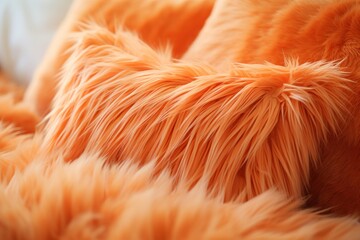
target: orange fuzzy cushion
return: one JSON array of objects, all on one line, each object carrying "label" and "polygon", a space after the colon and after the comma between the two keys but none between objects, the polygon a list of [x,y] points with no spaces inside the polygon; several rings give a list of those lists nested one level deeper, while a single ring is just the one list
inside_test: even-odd
[{"label": "orange fuzzy cushion", "polygon": [[219,72],[206,64],[177,61],[173,62],[167,53],[157,53],[131,34],[120,30],[114,32],[91,24],[88,30],[83,30],[76,38],[73,53],[65,66],[60,87],[47,123],[44,149],[52,152],[60,147],[64,147],[60,154],[68,160],[73,160],[85,151],[99,152],[110,161],[121,161],[131,158],[143,164],[155,159],[157,171],[169,168],[176,179],[185,178],[191,187],[202,177],[206,177],[210,184],[209,188],[217,193],[223,192],[226,199],[238,198],[246,200],[272,187],[276,187],[292,196],[300,197],[308,182],[310,161],[315,160],[320,145],[329,131],[335,132],[342,118],[347,100],[349,81],[344,78],[345,74],[332,63],[316,63],[300,65],[290,61],[283,67],[270,64],[256,65],[236,65],[229,71]]},{"label": "orange fuzzy cushion", "polygon": [[[360,13],[358,0],[330,0],[308,1],[273,0],[269,1],[241,0],[152,1],[112,0],[75,0],[26,94],[25,103],[10,82],[0,82],[0,239],[172,239],[212,239],[306,239],[310,238],[355,239],[360,235],[360,225],[357,219],[332,217],[301,208],[312,206],[331,209],[335,214],[359,216],[360,192],[357,187],[360,183],[359,164],[359,95]],[[30,104],[41,116],[50,112],[37,127],[39,118],[26,104]],[[307,205],[302,200],[310,195]]]},{"label": "orange fuzzy cushion", "polygon": [[299,210],[300,201],[291,202],[279,193],[269,191],[244,204],[230,203],[225,204],[219,199],[209,198],[203,185],[199,185],[187,192],[179,183],[174,189],[172,180],[165,171],[159,176],[155,177],[154,165],[150,164],[140,167],[128,162],[120,165],[104,166],[102,160],[95,156],[82,156],[71,164],[58,161],[50,167],[38,160],[32,163],[20,174],[15,174],[7,186],[0,185],[0,236],[2,240],[10,240],[19,239],[23,240],[72,239],[206,239],[218,238],[223,239],[302,239],[322,238],[329,239],[353,239],[360,234],[360,227],[354,220],[343,218],[332,218],[321,216],[306,210]]}]

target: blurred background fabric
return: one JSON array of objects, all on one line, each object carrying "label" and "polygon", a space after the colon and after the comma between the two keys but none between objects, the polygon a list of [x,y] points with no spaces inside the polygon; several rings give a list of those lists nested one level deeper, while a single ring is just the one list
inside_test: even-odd
[{"label": "blurred background fabric", "polygon": [[25,86],[29,84],[35,70],[47,48],[53,36],[67,12],[71,4],[72,0],[0,0],[0,69],[13,80]]}]

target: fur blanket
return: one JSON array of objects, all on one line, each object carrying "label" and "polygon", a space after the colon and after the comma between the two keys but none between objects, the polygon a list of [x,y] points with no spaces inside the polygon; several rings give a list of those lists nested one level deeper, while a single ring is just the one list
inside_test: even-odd
[{"label": "fur blanket", "polygon": [[330,0],[308,1],[277,0],[265,1],[243,0],[181,0],[177,1],[155,0],[134,1],[130,0],[75,0],[26,92],[2,74],[0,80],[0,239],[360,239],[360,224],[357,219],[360,215],[360,84],[360,2],[356,0]]}]

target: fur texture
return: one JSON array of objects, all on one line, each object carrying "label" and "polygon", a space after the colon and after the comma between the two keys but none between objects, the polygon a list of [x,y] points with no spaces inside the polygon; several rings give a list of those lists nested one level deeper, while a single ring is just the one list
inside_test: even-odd
[{"label": "fur texture", "polygon": [[56,83],[58,79],[60,71],[64,63],[71,53],[68,50],[71,46],[68,41],[69,34],[79,30],[79,22],[87,21],[90,19],[105,23],[107,27],[111,29],[116,26],[121,25],[130,30],[135,31],[151,46],[156,48],[171,44],[174,57],[180,57],[185,52],[197,35],[211,11],[214,0],[185,0],[169,1],[147,0],[143,1],[123,0],[110,0],[105,2],[97,0],[75,0],[67,16],[53,40],[50,47],[38,69],[26,93],[26,101],[31,103],[34,110],[42,116],[46,114],[50,109],[50,104],[56,92]]},{"label": "fur texture", "polygon": [[82,156],[70,164],[59,160],[50,165],[36,159],[20,174],[15,174],[9,184],[0,186],[0,236],[2,240],[53,239],[209,239],[215,238],[228,239],[309,239],[314,238],[337,239],[352,239],[360,234],[360,228],[355,220],[325,218],[305,210],[299,210],[299,202],[291,202],[279,193],[269,191],[244,204],[228,203],[224,204],[220,199],[209,198],[203,185],[197,185],[190,191],[185,190],[180,182],[176,185],[165,171],[156,176],[153,164],[147,164],[140,168],[128,161],[120,165],[105,166],[98,156]]},{"label": "fur texture", "polygon": [[14,98],[15,102],[18,102],[22,100],[23,98],[24,93],[24,89],[11,81],[11,80],[0,68],[0,95],[6,95],[11,94]]},{"label": "fur texture", "polygon": [[17,127],[21,131],[28,133],[33,133],[40,119],[33,111],[29,110],[29,105],[22,102],[23,96],[24,91],[22,87],[18,86],[9,80],[5,74],[0,71],[0,118],[1,124],[9,125],[13,125]]},{"label": "fur texture", "polygon": [[48,121],[45,142],[49,153],[63,145],[66,150],[60,153],[68,160],[73,160],[85,151],[95,151],[112,161],[131,158],[143,163],[156,159],[158,172],[168,166],[175,178],[185,177],[191,187],[205,174],[211,184],[210,188],[217,193],[224,190],[226,199],[237,198],[246,200],[274,186],[293,196],[301,196],[303,186],[307,184],[310,161],[315,159],[319,145],[329,131],[335,131],[345,108],[349,92],[345,75],[332,63],[299,64],[290,61],[283,67],[270,64],[258,65],[236,65],[228,72],[218,72],[208,65],[173,61],[165,54],[158,54],[134,36],[120,30],[112,32],[107,29],[91,25],[88,30],[83,30],[66,66],[61,85]]},{"label": "fur texture", "polygon": [[[308,205],[330,208],[339,214],[358,214],[358,152],[359,42],[359,0],[290,1],[286,0],[257,1],[243,0],[238,1],[218,0],[204,27],[204,23],[212,8],[213,1],[165,1],[145,0],[140,2],[125,0],[112,1],[76,0],[41,66],[33,84],[28,90],[27,98],[41,114],[47,113],[52,97],[56,94],[51,111],[40,127],[35,127],[39,119],[16,95],[17,87],[8,81],[0,82],[0,239],[218,239],[357,239],[360,235],[360,223],[351,217],[337,218],[304,209],[303,198],[309,192],[313,194]],[[174,45],[173,51],[159,48],[169,43]],[[165,20],[181,15],[171,25]],[[78,23],[91,18],[91,24]],[[190,33],[184,38],[185,29]],[[181,60],[172,59],[182,56]]]},{"label": "fur texture", "polygon": [[360,151],[359,147],[360,139],[360,9],[360,0],[345,0],[337,1],[321,0],[315,1],[301,0],[297,1],[285,0],[258,1],[246,0],[240,1],[218,0],[212,13],[198,37],[185,55],[184,59],[196,59],[210,62],[219,69],[227,68],[231,62],[236,61],[251,63],[261,63],[265,60],[280,65],[284,64],[284,57],[296,57],[300,63],[311,62],[320,60],[343,60],[341,65],[345,71],[349,72],[349,78],[354,82],[351,86],[355,93],[348,96],[350,103],[347,108],[350,114],[345,116],[346,120],[341,125],[339,134],[330,134],[328,143],[320,149],[319,158],[319,163],[312,172],[309,195],[313,199],[309,202],[316,206],[321,206],[339,214],[353,214],[360,215],[360,191],[358,187],[360,183]]}]

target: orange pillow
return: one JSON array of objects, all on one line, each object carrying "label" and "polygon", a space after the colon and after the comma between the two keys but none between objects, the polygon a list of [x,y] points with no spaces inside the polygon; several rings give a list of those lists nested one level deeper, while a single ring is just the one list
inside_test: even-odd
[{"label": "orange pillow", "polygon": [[113,31],[94,24],[76,35],[73,52],[64,67],[59,89],[47,123],[44,149],[49,153],[61,147],[65,150],[60,153],[68,160],[73,160],[85,152],[99,152],[110,161],[120,161],[134,159],[142,164],[155,159],[157,172],[168,167],[177,180],[185,179],[189,188],[203,178],[210,182],[209,190],[216,194],[224,193],[226,199],[246,200],[272,187],[276,187],[292,196],[299,197],[308,183],[310,163],[316,158],[320,145],[330,130],[334,133],[342,118],[349,94],[348,81],[335,63],[316,62],[299,65],[296,61],[287,61],[285,67],[269,64],[256,65],[236,64],[231,70],[220,72],[207,64],[171,60],[170,53],[158,53],[130,33],[119,30]]}]

